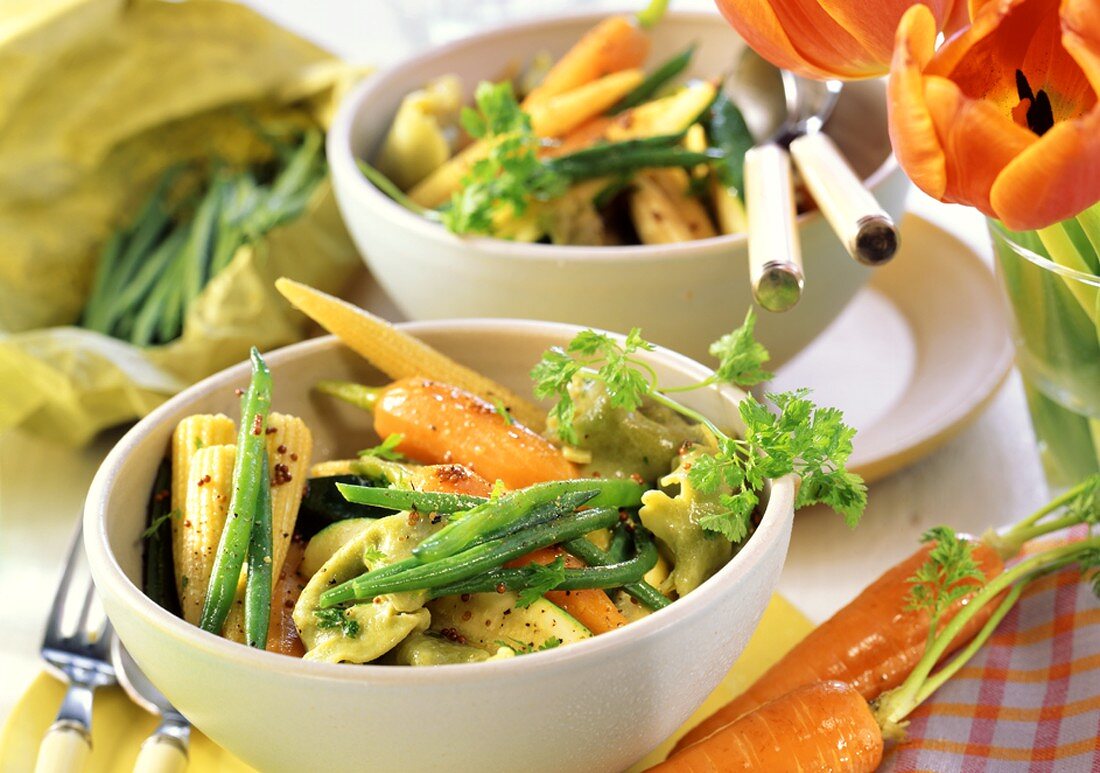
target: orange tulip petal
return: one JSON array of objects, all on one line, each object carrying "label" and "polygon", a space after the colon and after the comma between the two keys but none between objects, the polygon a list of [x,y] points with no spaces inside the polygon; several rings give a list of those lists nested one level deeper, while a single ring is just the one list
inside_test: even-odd
[{"label": "orange tulip petal", "polygon": [[933,76],[925,78],[925,100],[943,150],[947,178],[942,200],[973,206],[991,216],[994,212],[990,199],[990,191],[998,176],[1013,159],[1039,139],[1027,129],[1017,125],[989,102],[970,99],[951,80]]},{"label": "orange tulip petal", "polygon": [[750,46],[763,57],[777,66],[810,78],[862,78],[880,75],[886,71],[886,60],[875,61],[862,44],[834,22],[815,2],[802,0],[719,0],[718,7],[727,20]]},{"label": "orange tulip petal", "polygon": [[[887,2],[879,1],[871,11],[865,3],[848,0],[815,0],[822,10],[838,26],[859,41],[864,50],[868,52],[869,62],[874,64],[880,73],[884,73],[892,55],[896,31],[902,15],[913,3],[909,0],[891,0]],[[952,9],[953,0],[923,0],[922,4],[931,10],[938,29],[942,29]]]},{"label": "orange tulip petal", "polygon": [[947,183],[946,162],[932,116],[925,101],[923,69],[933,55],[936,37],[935,18],[925,6],[917,5],[908,10],[899,24],[888,89],[889,132],[894,152],[899,162],[915,185],[937,199],[943,196]]},{"label": "orange tulip petal", "polygon": [[1079,66],[1088,80],[1094,92],[1100,93],[1100,4],[1094,0],[1065,0],[1061,6],[1062,40],[1063,45]]},{"label": "orange tulip petal", "polygon": [[1077,214],[1100,200],[1100,105],[1082,118],[1058,123],[1008,164],[993,184],[990,199],[992,212],[1012,230],[1022,231],[1042,228]]}]

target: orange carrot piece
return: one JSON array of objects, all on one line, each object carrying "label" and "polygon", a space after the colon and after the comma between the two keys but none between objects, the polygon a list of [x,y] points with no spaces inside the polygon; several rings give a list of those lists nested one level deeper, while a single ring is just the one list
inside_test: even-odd
[{"label": "orange carrot piece", "polygon": [[540,151],[540,158],[553,158],[587,148],[604,138],[608,128],[613,122],[613,118],[609,116],[598,116],[587,121],[563,136],[558,143],[548,145]]},{"label": "orange carrot piece", "polygon": [[[855,599],[807,636],[743,693],[694,728],[678,741],[675,751],[681,750],[766,703],[802,686],[824,680],[836,680],[851,685],[867,702],[902,683],[923,655],[928,637],[930,620],[928,612],[907,610],[910,579],[927,559],[933,545],[929,544],[890,569],[869,586]],[[979,543],[974,546],[974,557],[987,580],[1003,572],[1003,561],[993,549]],[[990,604],[971,619],[952,643],[945,656],[962,646],[977,634],[998,605]],[[955,603],[943,616],[941,625],[945,624],[962,608],[967,596]]]},{"label": "orange carrot piece", "polygon": [[420,467],[415,469],[413,473],[418,489],[427,492],[449,493],[488,497],[492,491],[492,484],[473,471],[460,464],[446,464]]},{"label": "orange carrot piece", "polygon": [[[563,609],[596,635],[627,625],[627,620],[603,590],[595,589],[585,589],[572,591],[550,591],[543,595],[547,600]],[[508,566],[522,566],[529,563],[550,564],[560,555],[565,555],[564,563],[567,568],[583,568],[584,563],[555,546],[540,549],[520,558],[508,563]]]},{"label": "orange carrot piece", "polygon": [[553,65],[541,84],[530,92],[522,104],[528,110],[552,97],[617,71],[641,66],[648,55],[650,44],[648,36],[630,17],[618,15],[604,19],[586,33]]},{"label": "orange carrot piece", "polygon": [[648,770],[669,773],[676,771],[695,773],[746,770],[780,773],[799,771],[844,771],[848,773],[872,773],[882,761],[884,743],[881,731],[866,701],[857,690],[842,682],[826,681],[804,686],[762,706],[684,750],[675,752],[663,763]]},{"label": "orange carrot piece", "polygon": [[427,464],[461,464],[488,480],[502,480],[510,489],[522,488],[538,482],[576,478],[577,470],[552,443],[514,420],[510,423],[494,406],[471,393],[453,386],[416,377],[395,381],[381,391],[374,409],[374,428],[381,438],[398,432],[404,436],[396,450],[415,460]]},{"label": "orange carrot piece", "polygon": [[305,651],[292,617],[294,607],[305,583],[298,575],[297,571],[304,554],[306,543],[302,539],[296,538],[291,540],[279,575],[274,584],[268,638],[265,646],[266,650],[294,657],[302,657]]}]

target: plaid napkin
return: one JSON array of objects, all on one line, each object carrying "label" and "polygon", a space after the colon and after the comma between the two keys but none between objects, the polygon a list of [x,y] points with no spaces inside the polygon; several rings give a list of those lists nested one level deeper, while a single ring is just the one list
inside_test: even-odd
[{"label": "plaid napkin", "polygon": [[[888,754],[880,770],[895,773],[958,771],[964,773],[1015,771],[1100,771],[1100,603],[1079,571],[1072,568],[1041,579],[1029,588],[983,648],[963,669],[911,715],[910,740]],[[1067,534],[1068,539],[1035,546],[1029,553],[1084,536],[1084,531]]]}]

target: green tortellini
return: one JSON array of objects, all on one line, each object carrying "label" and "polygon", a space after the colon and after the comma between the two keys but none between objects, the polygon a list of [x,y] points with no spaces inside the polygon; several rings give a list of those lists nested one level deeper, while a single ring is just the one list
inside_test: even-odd
[{"label": "green tortellini", "polygon": [[482,662],[493,660],[507,659],[515,656],[514,650],[501,646],[494,655],[483,649],[452,641],[434,632],[414,632],[385,657],[385,662],[397,665],[424,666]]},{"label": "green tortellini", "polygon": [[643,505],[639,513],[643,525],[652,531],[662,545],[672,556],[673,569],[660,590],[667,594],[674,592],[681,597],[692,591],[724,565],[733,555],[733,545],[720,535],[706,532],[698,525],[699,519],[722,509],[718,499],[721,494],[730,492],[724,488],[712,494],[702,494],[694,488],[688,478],[687,471],[695,458],[706,452],[702,447],[683,454],[671,472],[659,481],[662,489],[647,491],[642,498]]},{"label": "green tortellini", "polygon": [[[653,481],[668,471],[682,446],[687,442],[703,442],[707,440],[705,431],[664,406],[647,401],[633,412],[613,406],[605,388],[600,382],[578,379],[569,386],[575,405],[575,418],[573,424],[579,439],[577,447],[591,454],[591,461],[582,467],[582,475],[610,477],[628,477],[635,474],[647,481]],[[549,431],[557,430],[551,419]]]},{"label": "green tortellini", "polygon": [[326,590],[363,573],[364,568],[373,569],[410,556],[412,548],[438,528],[426,518],[402,512],[376,520],[359,535],[342,546],[310,579],[295,606],[294,620],[306,649],[306,659],[334,662],[366,663],[375,660],[398,645],[412,633],[426,630],[430,623],[430,613],[423,608],[428,596],[423,590],[384,595],[349,607],[344,614],[353,624],[351,630],[318,617],[321,594]]}]

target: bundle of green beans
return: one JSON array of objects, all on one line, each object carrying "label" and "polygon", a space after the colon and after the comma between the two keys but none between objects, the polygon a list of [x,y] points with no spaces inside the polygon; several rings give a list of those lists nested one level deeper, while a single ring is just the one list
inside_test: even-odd
[{"label": "bundle of green beans", "polygon": [[168,343],[180,336],[188,312],[207,283],[226,268],[240,247],[261,238],[274,227],[294,220],[302,214],[314,190],[327,173],[320,131],[308,131],[295,146],[276,145],[275,163],[236,171],[225,168],[216,169],[199,190],[188,193],[177,190],[183,176],[178,168],[168,170],[132,223],[115,233],[101,252],[80,325],[142,347]]},{"label": "bundle of green beans", "polygon": [[[491,499],[444,493],[425,494],[392,489],[339,485],[339,489],[349,501],[397,510],[411,509],[450,514],[449,524],[414,548],[413,556],[361,575],[322,593],[321,606],[326,608],[387,593],[426,589],[433,598],[448,595],[505,590],[522,591],[536,586],[544,591],[556,588],[569,590],[622,588],[653,610],[667,605],[670,601],[642,579],[658,560],[651,534],[622,514],[622,508],[637,507],[644,489],[633,481],[597,479],[544,482]],[[539,548],[559,544],[590,565],[586,568],[562,570],[551,587],[545,587],[545,571],[533,568],[506,569],[503,564]],[[616,527],[615,554],[605,553],[584,536],[593,530]],[[634,543],[634,555],[628,557],[628,543]]]}]

